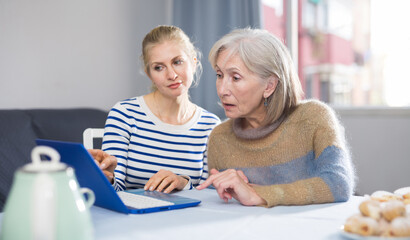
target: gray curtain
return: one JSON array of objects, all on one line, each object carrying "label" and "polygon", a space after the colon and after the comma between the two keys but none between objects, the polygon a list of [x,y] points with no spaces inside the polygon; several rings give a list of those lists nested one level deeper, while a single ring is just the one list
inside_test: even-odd
[{"label": "gray curtain", "polygon": [[208,59],[208,54],[213,44],[221,37],[233,29],[246,27],[261,28],[260,0],[173,0],[172,24],[181,28],[191,39],[194,43],[196,47],[200,49],[203,55],[201,60],[203,67],[203,73],[199,85],[195,88],[191,88],[190,92],[191,100],[195,103],[209,111],[218,115],[221,119],[225,119],[225,115],[223,109],[218,105],[219,99],[217,96],[215,84],[216,76],[214,71],[210,65]]}]

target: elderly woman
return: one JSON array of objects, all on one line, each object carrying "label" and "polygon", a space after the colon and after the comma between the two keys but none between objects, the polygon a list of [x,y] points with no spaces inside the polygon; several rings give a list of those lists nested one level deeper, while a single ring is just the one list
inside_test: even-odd
[{"label": "elderly woman", "polygon": [[228,120],[216,127],[210,135],[208,147],[208,164],[211,176],[196,189],[201,190],[213,184],[221,198],[227,201],[233,197],[244,205],[257,205],[269,207],[280,205],[300,205],[331,202],[347,201],[354,191],[354,171],[344,137],[343,130],[332,109],[318,100],[301,101],[302,92],[299,80],[289,53],[281,41],[267,31],[255,29],[233,30],[213,45],[208,58],[216,72],[216,82],[217,92]]}]

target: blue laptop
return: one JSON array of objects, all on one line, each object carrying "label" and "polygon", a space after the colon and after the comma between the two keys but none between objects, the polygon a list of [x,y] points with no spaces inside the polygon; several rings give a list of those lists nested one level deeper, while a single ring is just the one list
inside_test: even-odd
[{"label": "blue laptop", "polygon": [[184,208],[188,207],[197,206],[202,201],[194,199],[179,196],[155,191],[146,191],[142,189],[135,189],[118,192],[115,191],[111,184],[99,168],[90,154],[81,143],[66,142],[60,141],[37,139],[36,141],[37,145],[43,145],[51,147],[57,150],[61,157],[61,161],[74,168],[77,179],[81,187],[85,187],[91,189],[94,193],[96,199],[94,205],[115,211],[128,214],[128,213],[135,214],[147,213]]}]

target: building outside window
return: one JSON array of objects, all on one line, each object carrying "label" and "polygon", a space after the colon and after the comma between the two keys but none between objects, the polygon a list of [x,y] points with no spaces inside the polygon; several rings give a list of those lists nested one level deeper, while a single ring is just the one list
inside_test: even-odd
[{"label": "building outside window", "polygon": [[[410,76],[407,72],[406,60],[410,54],[410,32],[405,24],[410,21],[410,16],[407,12],[410,6],[410,1],[402,0],[297,0],[298,25],[298,60],[297,64],[300,79],[305,92],[305,97],[319,99],[336,106],[410,106],[410,95],[408,91],[410,87]],[[286,42],[286,10],[292,0],[262,0],[262,12],[264,28],[273,33]]]}]

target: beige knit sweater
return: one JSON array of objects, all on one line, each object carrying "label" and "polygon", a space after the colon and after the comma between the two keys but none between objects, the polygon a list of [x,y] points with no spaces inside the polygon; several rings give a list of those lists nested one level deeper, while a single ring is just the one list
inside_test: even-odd
[{"label": "beige knit sweater", "polygon": [[340,201],[347,201],[352,194],[354,186],[354,173],[349,153],[345,145],[343,130],[332,109],[323,103],[312,100],[303,102],[285,119],[277,129],[262,138],[250,140],[236,136],[233,130],[233,120],[229,120],[216,127],[211,133],[208,145],[208,163],[209,169],[214,168],[221,171],[232,168],[243,171],[258,194],[267,201],[267,207],[278,205],[299,205]]}]

